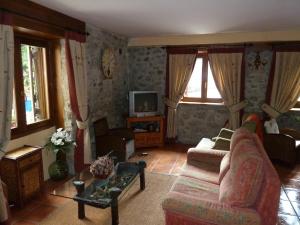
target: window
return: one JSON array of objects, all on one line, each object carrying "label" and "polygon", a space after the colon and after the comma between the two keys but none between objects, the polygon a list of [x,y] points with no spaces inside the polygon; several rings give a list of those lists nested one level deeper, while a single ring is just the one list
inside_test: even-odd
[{"label": "window", "polygon": [[221,103],[222,99],[220,94],[216,87],[212,74],[209,64],[207,54],[201,54],[196,60],[196,61],[190,80],[188,84],[185,92],[182,101],[190,102],[215,103]]},{"label": "window", "polygon": [[12,121],[11,124],[12,133],[13,137],[20,136],[53,126],[52,111],[52,102],[50,86],[51,77],[50,62],[51,52],[50,43],[46,40],[34,39],[34,38],[15,35],[15,75],[13,93]]}]

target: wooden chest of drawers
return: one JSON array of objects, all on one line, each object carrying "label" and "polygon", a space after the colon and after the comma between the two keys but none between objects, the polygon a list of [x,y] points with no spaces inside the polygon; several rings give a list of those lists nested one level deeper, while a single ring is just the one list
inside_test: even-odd
[{"label": "wooden chest of drawers", "polygon": [[43,177],[42,148],[29,146],[25,146],[7,153],[3,158],[1,162],[0,169],[1,178],[8,188],[8,196],[9,202],[21,207],[25,204],[24,203],[36,194],[42,191],[42,185],[44,181]]}]

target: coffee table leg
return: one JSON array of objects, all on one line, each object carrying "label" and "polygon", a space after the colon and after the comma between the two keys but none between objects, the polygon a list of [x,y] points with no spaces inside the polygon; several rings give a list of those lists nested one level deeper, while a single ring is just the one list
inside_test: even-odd
[{"label": "coffee table leg", "polygon": [[80,219],[84,219],[85,217],[85,207],[83,203],[78,203],[78,218]]},{"label": "coffee table leg", "polygon": [[121,189],[117,188],[116,189],[115,187],[110,189],[110,195],[112,200],[111,205],[111,211],[112,221],[112,225],[117,225],[119,224],[118,207],[118,197],[122,191]]},{"label": "coffee table leg", "polygon": [[[77,191],[77,195],[79,195],[84,191],[85,187],[85,183],[83,181],[79,181],[75,180],[74,182],[73,180],[73,183]],[[78,202],[78,218],[81,219],[85,218],[85,208],[84,203],[80,202]]]},{"label": "coffee table leg", "polygon": [[140,179],[140,189],[143,190],[145,189],[145,174],[146,162],[144,161],[139,161],[138,163],[139,167]]},{"label": "coffee table leg", "polygon": [[115,200],[114,198],[111,204],[111,211],[112,221],[112,225],[118,225],[119,223],[118,208],[118,199],[116,198]]}]

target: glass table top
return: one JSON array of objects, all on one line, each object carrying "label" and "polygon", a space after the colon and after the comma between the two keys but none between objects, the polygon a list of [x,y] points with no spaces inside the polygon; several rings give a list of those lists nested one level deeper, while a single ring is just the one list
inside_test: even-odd
[{"label": "glass table top", "polygon": [[[129,186],[139,173],[140,169],[137,163],[132,163],[124,162],[116,165],[115,169],[115,173],[111,174],[113,175],[106,179],[95,179],[87,186],[85,186],[85,190],[81,193],[75,196],[74,195],[74,200],[79,201],[84,201],[85,203],[105,208],[110,206],[111,198],[110,191],[120,191],[119,195],[123,191]],[[81,183],[79,182],[75,181],[77,185]]]},{"label": "glass table top", "polygon": [[[95,192],[99,191],[98,195],[102,192],[99,188],[103,189],[103,187],[107,186],[108,182],[108,180],[101,180],[96,178],[89,172],[89,168],[87,168],[81,172],[78,176],[80,180],[85,182],[85,186],[87,193],[86,195],[90,195]],[[124,165],[124,163],[120,163],[116,171],[116,174],[122,175],[124,183],[125,183],[124,187],[120,186],[121,182],[117,182],[119,183],[117,187],[118,187],[122,190],[128,186],[135,178],[139,171],[139,168],[137,163],[126,162]],[[74,177],[65,182],[58,185],[50,190],[50,194],[57,196],[73,199],[76,194],[77,196],[77,192],[73,182],[79,179]],[[136,174],[131,178],[133,179],[129,179],[129,178],[131,174]],[[90,196],[90,198],[95,198],[95,196]],[[111,178],[110,184],[111,184],[113,180]],[[121,180],[119,179],[117,175],[117,179]]]}]

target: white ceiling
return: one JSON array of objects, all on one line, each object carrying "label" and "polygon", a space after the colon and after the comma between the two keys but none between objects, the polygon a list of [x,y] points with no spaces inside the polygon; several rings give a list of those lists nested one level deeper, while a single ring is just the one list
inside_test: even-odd
[{"label": "white ceiling", "polygon": [[285,30],[300,29],[300,0],[176,0],[140,0],[32,0],[32,1],[86,22],[107,30],[131,37],[177,35],[204,34],[214,33],[233,32],[276,31],[279,30]]}]

